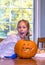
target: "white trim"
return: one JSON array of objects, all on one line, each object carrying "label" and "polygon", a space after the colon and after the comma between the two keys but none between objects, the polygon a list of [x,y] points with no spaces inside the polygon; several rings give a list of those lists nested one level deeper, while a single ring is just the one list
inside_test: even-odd
[{"label": "white trim", "polygon": [[40,8],[41,2],[41,0],[35,0],[35,15],[34,13],[35,17],[35,27],[34,25],[35,32],[34,30],[35,34],[34,32],[34,38],[35,42],[37,42],[37,38],[40,37],[40,22],[41,16],[40,18],[41,14],[40,11],[41,13],[41,6]]}]

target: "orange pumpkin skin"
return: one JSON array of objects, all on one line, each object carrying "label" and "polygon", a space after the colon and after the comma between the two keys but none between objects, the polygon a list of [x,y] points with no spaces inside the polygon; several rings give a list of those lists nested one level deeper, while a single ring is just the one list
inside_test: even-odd
[{"label": "orange pumpkin skin", "polygon": [[21,58],[31,58],[36,54],[37,50],[37,46],[35,42],[30,40],[19,40],[16,44],[14,48],[14,52]]}]

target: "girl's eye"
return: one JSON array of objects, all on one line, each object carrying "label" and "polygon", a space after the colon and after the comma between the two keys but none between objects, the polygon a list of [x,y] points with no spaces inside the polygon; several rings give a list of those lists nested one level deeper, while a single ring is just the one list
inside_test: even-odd
[{"label": "girl's eye", "polygon": [[26,28],[24,25],[23,28]]},{"label": "girl's eye", "polygon": [[20,28],[22,27],[17,27]]},{"label": "girl's eye", "polygon": [[25,26],[21,27],[20,26],[17,28],[21,29],[22,28],[27,28]]}]

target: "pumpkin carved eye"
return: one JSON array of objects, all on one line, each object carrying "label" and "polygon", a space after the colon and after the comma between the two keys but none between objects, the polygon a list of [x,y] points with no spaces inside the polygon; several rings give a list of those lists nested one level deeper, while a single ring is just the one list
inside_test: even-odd
[{"label": "pumpkin carved eye", "polygon": [[37,50],[37,46],[35,42],[30,40],[19,40],[16,44],[14,48],[14,52],[20,57],[23,58],[31,58],[36,54]]}]

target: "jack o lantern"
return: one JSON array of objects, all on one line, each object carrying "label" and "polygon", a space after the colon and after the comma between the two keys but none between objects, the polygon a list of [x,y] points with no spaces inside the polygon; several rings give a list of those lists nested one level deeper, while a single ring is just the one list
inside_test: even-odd
[{"label": "jack o lantern", "polygon": [[14,52],[21,58],[31,58],[36,54],[37,50],[37,46],[35,42],[30,40],[19,40],[16,44],[14,48]]}]

